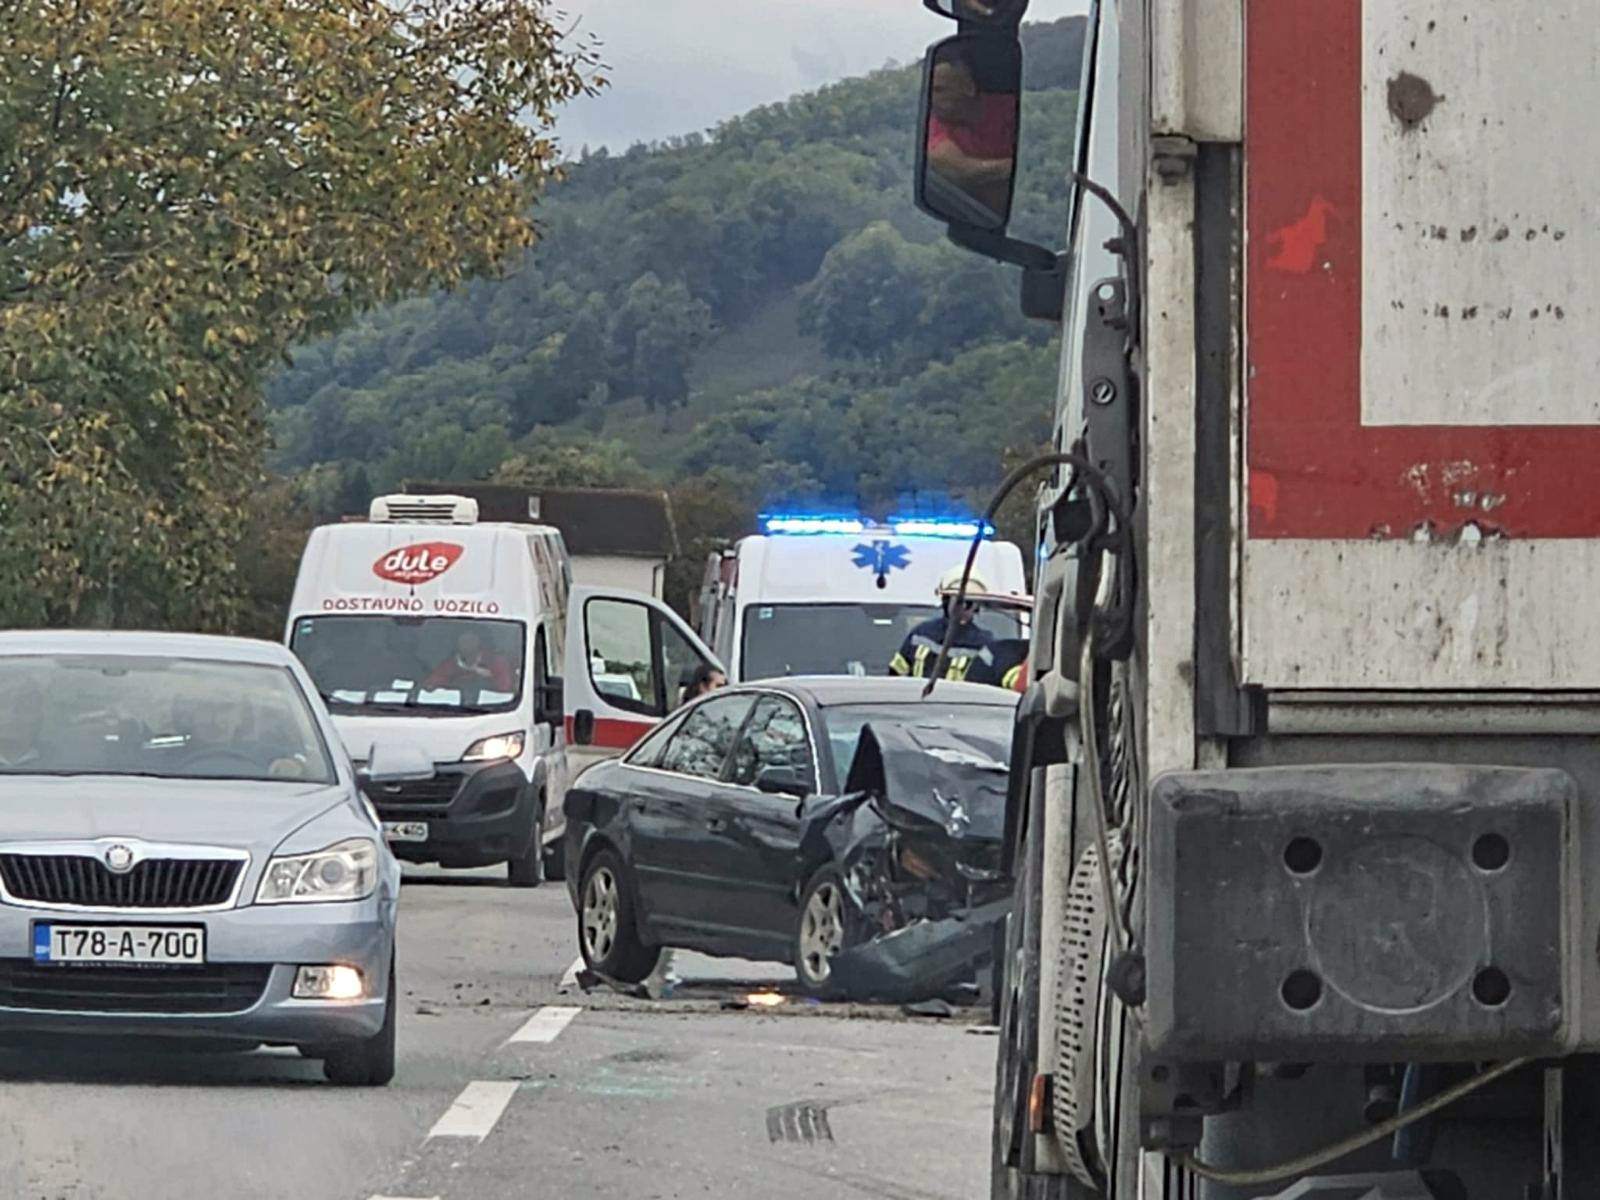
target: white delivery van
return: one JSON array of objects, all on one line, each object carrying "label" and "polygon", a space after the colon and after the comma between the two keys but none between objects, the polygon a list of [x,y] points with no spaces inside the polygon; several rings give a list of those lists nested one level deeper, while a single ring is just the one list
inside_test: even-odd
[{"label": "white delivery van", "polygon": [[[961,566],[978,528],[975,522],[908,518],[873,524],[850,516],[763,516],[763,534],[745,537],[708,560],[698,603],[698,632],[728,666],[731,681],[809,674],[883,675],[907,634],[918,624],[940,613],[937,586],[945,572]],[[1026,597],[1027,589],[1022,553],[1014,543],[985,540],[973,568],[997,597]],[[1008,641],[1026,637],[1026,613],[1018,606],[996,604],[977,618],[994,638]]]},{"label": "white delivery van", "polygon": [[571,574],[562,534],[548,526],[478,523],[476,502],[459,496],[383,496],[372,502],[368,521],[318,527],[309,537],[295,585],[285,640],[304,663],[322,694],[353,761],[365,763],[375,740],[420,746],[435,764],[432,778],[365,786],[399,859],[470,868],[505,862],[512,885],[534,886],[561,863],[562,803],[569,778],[560,676]]}]

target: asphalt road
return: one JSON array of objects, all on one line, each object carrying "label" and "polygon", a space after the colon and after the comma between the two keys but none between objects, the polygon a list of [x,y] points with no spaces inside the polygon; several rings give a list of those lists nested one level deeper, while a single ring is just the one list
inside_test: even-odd
[{"label": "asphalt road", "polygon": [[[45,1045],[0,1054],[0,1195],[10,1200],[282,1200],[371,1200],[376,1197],[454,1200],[570,1196],[640,1200],[695,1198],[968,1200],[985,1193],[993,1037],[974,1027],[981,1013],[944,1020],[908,1019],[897,1011],[813,1005],[783,991],[787,970],[679,956],[680,987],[662,1001],[583,991],[573,982],[574,920],[562,885],[512,892],[492,876],[418,872],[407,879],[401,918],[399,1073],[388,1089],[340,1089],[322,1083],[319,1067],[286,1051],[227,1056],[151,1047]],[[779,999],[777,1007],[745,1006],[751,994]]]}]

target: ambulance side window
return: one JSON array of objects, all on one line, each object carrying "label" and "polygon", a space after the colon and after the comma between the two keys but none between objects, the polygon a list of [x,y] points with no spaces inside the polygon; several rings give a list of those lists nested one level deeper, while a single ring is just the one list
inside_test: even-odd
[{"label": "ambulance side window", "polygon": [[705,660],[676,629],[662,620],[659,625],[659,637],[664,667],[663,676],[667,691],[667,711],[674,711],[683,703],[685,689],[692,683],[695,672]]},{"label": "ambulance side window", "polygon": [[667,708],[660,701],[656,652],[653,645],[651,613],[645,604],[600,597],[587,602],[583,616],[590,658],[589,665],[592,685],[606,702],[622,709],[649,715],[662,715]]},{"label": "ambulance side window", "polygon": [[549,650],[546,629],[542,624],[535,635],[533,658],[533,674],[536,693],[547,685],[550,676],[549,663]]}]

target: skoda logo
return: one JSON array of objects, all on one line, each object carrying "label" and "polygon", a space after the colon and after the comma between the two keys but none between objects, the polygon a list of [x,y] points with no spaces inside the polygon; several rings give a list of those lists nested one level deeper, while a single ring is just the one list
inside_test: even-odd
[{"label": "skoda logo", "polygon": [[119,874],[125,874],[133,868],[135,859],[133,851],[126,845],[118,844],[110,847],[106,850],[104,857],[106,865],[112,872]]}]

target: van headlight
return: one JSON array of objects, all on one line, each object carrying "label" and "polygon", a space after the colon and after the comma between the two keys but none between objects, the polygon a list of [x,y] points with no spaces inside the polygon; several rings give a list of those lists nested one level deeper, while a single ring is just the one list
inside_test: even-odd
[{"label": "van headlight", "polygon": [[462,756],[462,762],[484,762],[518,758],[522,754],[526,743],[525,735],[521,730],[482,738],[472,744]]},{"label": "van headlight", "polygon": [[376,842],[357,837],[309,854],[277,856],[270,859],[258,889],[256,904],[300,903],[361,900],[371,895],[376,886],[378,857]]}]

